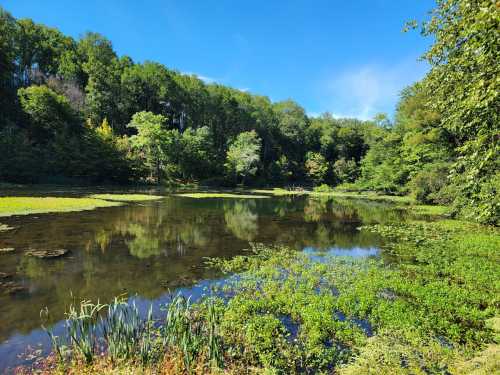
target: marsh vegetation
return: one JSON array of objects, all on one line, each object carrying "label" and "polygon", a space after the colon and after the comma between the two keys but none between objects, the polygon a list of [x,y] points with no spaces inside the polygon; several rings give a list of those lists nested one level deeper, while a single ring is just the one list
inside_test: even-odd
[{"label": "marsh vegetation", "polygon": [[500,157],[499,2],[492,0],[440,0],[424,22],[409,22],[404,30],[418,29],[431,40],[423,57],[429,65],[426,76],[402,90],[392,118],[382,112],[370,119],[338,118],[329,112],[313,116],[292,99],[277,101],[170,69],[161,64],[118,55],[109,39],[93,31],[76,38],[29,19],[16,19],[0,6],[0,371],[21,373],[248,374],[330,373],[335,374],[500,374],[500,257]]}]

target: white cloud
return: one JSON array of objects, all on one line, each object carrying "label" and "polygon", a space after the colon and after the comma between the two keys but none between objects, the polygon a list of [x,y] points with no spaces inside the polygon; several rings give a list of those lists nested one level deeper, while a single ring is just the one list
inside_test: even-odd
[{"label": "white cloud", "polygon": [[316,118],[320,116],[322,114],[318,112],[307,112],[307,116],[311,118]]},{"label": "white cloud", "polygon": [[372,118],[377,112],[393,112],[401,90],[406,86],[422,78],[426,70],[426,65],[412,60],[395,64],[391,66],[385,66],[373,64],[365,65],[344,71],[327,79],[324,89],[326,110],[332,112],[334,117],[356,117],[364,120]]},{"label": "white cloud", "polygon": [[193,75],[195,76],[204,82],[208,84],[210,84],[218,81],[218,79],[206,76],[191,72],[182,72],[182,74],[189,75]]}]

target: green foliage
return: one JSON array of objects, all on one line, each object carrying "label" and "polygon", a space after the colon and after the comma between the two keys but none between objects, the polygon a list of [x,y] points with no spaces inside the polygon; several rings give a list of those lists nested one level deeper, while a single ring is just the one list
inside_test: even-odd
[{"label": "green foliage", "polygon": [[[64,362],[81,356],[106,361],[111,369],[116,369],[124,363],[144,366],[143,370],[152,371],[165,365],[165,358],[178,358],[179,371],[207,373],[211,369],[240,373],[245,369],[272,373],[335,372],[346,374],[368,373],[372,370],[384,374],[433,373],[464,373],[473,368],[478,371],[497,368],[495,342],[498,335],[498,273],[497,251],[500,239],[498,229],[454,220],[416,221],[371,225],[360,228],[361,232],[375,232],[385,238],[380,258],[357,259],[333,256],[321,251],[303,253],[283,246],[268,247],[254,244],[250,253],[229,259],[218,258],[209,260],[209,265],[228,275],[226,282],[211,289],[215,295],[194,303],[180,296],[173,298],[157,321],[150,315],[138,316],[133,303],[114,302],[100,311],[98,320],[90,307],[68,317],[74,319],[68,332],[83,332],[78,345],[67,333],[52,341]],[[101,356],[91,350],[94,339],[103,327],[105,352]],[[324,199],[313,199],[310,205],[316,205],[318,210],[329,210],[332,206],[321,208]],[[242,200],[227,205],[228,213]],[[62,344],[70,348],[72,352],[60,348]],[[233,211],[242,212],[241,206]]]},{"label": "green foliage", "polygon": [[305,169],[307,175],[313,183],[317,185],[322,183],[325,179],[328,172],[329,166],[325,158],[319,153],[311,152],[306,153]]},{"label": "green foliage", "polygon": [[359,170],[358,166],[354,159],[347,160],[342,158],[336,161],[333,165],[333,171],[336,178],[339,182],[344,183],[354,182],[357,179]]},{"label": "green foliage", "polygon": [[441,114],[443,128],[453,134],[457,141],[457,150],[460,156],[454,169],[455,182],[460,188],[456,204],[457,209],[482,222],[498,223],[499,217],[498,205],[492,207],[489,200],[492,196],[491,181],[499,169],[498,146],[500,85],[498,78],[498,52],[500,48],[500,41],[498,37],[499,13],[498,4],[492,0],[469,1],[463,0],[445,0],[438,3],[430,20],[423,25],[423,34],[433,36],[435,41],[425,56],[432,68],[424,82],[428,90],[434,94],[428,104]]},{"label": "green foliage", "polygon": [[209,177],[215,172],[217,167],[212,158],[215,151],[214,148],[212,135],[209,128],[205,126],[197,129],[187,128],[182,134],[182,149],[179,161],[179,167],[183,178],[188,179],[205,178]]},{"label": "green foliage", "polygon": [[144,161],[144,163],[149,170],[150,176],[160,182],[163,173],[163,169],[167,160],[166,150],[166,146],[171,146],[171,139],[167,130],[162,127],[166,119],[163,115],[156,115],[150,112],[138,112],[133,116],[131,121],[128,126],[137,130],[137,134],[130,138],[131,145],[141,157]]},{"label": "green foliage", "polygon": [[15,96],[13,74],[15,70],[16,42],[15,43],[16,25],[15,20],[10,13],[7,12],[0,6],[0,129],[5,120],[12,115],[8,112],[13,109],[12,102]]},{"label": "green foliage", "polygon": [[333,189],[329,186],[326,184],[322,184],[318,186],[316,186],[313,190],[314,192],[323,193],[329,193],[333,192]]},{"label": "green foliage", "polygon": [[448,185],[449,164],[430,164],[413,176],[409,182],[409,190],[418,203],[442,203],[443,196],[439,192]]},{"label": "green foliage", "polygon": [[255,175],[258,169],[260,158],[261,140],[255,131],[248,132],[243,132],[239,134],[235,140],[230,146],[227,152],[225,167],[229,175],[234,176],[234,178],[242,177],[243,181],[247,178]]},{"label": "green foliage", "polygon": [[18,90],[18,94],[22,109],[28,115],[31,126],[30,130],[34,139],[39,142],[44,143],[55,138],[59,133],[76,131],[80,127],[76,122],[76,117],[67,99],[63,96],[57,94],[46,86],[31,86],[27,88],[22,88]]},{"label": "green foliage", "polygon": [[[0,151],[5,157],[0,160],[0,179],[19,182],[65,181],[86,183],[144,181],[200,181],[209,183],[298,184],[305,182],[339,184],[354,189],[396,194],[411,192],[424,202],[454,203],[454,214],[487,223],[499,223],[498,178],[499,163],[498,124],[498,7],[494,1],[443,0],[438,2],[428,21],[423,24],[423,34],[433,36],[434,42],[425,56],[431,65],[430,73],[421,81],[403,90],[393,123],[386,114],[379,114],[371,121],[335,118],[328,113],[309,119],[303,108],[292,100],[273,103],[266,97],[251,94],[217,84],[206,84],[194,75],[183,75],[155,62],[135,63],[130,57],[117,55],[110,40],[90,31],[77,40],[29,19],[15,19],[0,7]],[[142,120],[156,124],[148,130],[133,125],[141,112],[161,117],[161,121],[152,118]],[[450,166],[450,179],[444,179],[445,166]]]},{"label": "green foliage", "polygon": [[386,193],[396,193],[400,191],[406,182],[408,177],[408,171],[401,157],[400,149],[401,137],[392,130],[387,130],[376,140],[372,144],[364,159],[361,162],[361,172],[360,183],[367,189],[380,191]]}]

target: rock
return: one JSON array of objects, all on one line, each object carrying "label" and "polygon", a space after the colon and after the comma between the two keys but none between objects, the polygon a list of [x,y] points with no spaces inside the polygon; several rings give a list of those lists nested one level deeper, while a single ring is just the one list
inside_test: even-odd
[{"label": "rock", "polygon": [[15,295],[17,294],[24,293],[28,292],[28,288],[24,286],[17,284],[7,288],[7,293],[11,295]]},{"label": "rock", "polygon": [[1,224],[0,222],[0,232],[5,231],[7,231],[15,229],[15,227],[12,227],[5,224]]},{"label": "rock", "polygon": [[185,276],[180,276],[176,279],[172,280],[167,280],[163,281],[160,283],[162,287],[167,289],[171,288],[172,289],[176,289],[181,287],[185,287],[189,285],[191,285],[197,282],[197,280],[191,277]]},{"label": "rock", "polygon": [[7,273],[3,272],[0,272],[0,280],[4,280],[12,277],[12,274]]},{"label": "rock", "polygon": [[28,288],[20,284],[16,283],[12,281],[8,281],[6,282],[0,282],[0,291],[2,291],[2,289],[5,294],[13,295],[21,293],[24,293],[28,291]]},{"label": "rock", "polygon": [[5,253],[7,253],[15,251],[15,249],[11,247],[8,247],[4,248],[0,248],[0,254]]},{"label": "rock", "polygon": [[70,251],[66,249],[55,249],[53,250],[31,250],[26,252],[26,255],[32,256],[41,259],[49,259],[58,258],[67,255]]}]

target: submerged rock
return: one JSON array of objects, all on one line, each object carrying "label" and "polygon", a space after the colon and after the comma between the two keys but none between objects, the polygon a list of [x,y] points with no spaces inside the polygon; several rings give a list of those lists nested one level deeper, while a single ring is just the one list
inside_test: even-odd
[{"label": "submerged rock", "polygon": [[187,276],[181,276],[174,280],[167,280],[160,282],[161,286],[167,289],[171,289],[169,288],[175,289],[186,286],[191,285],[197,282],[196,278],[192,278]]},{"label": "submerged rock", "polygon": [[15,229],[15,227],[12,227],[5,224],[0,223],[0,232],[5,231],[7,231]]},{"label": "submerged rock", "polygon": [[28,288],[24,286],[17,284],[16,284],[8,288],[7,289],[7,293],[10,295],[14,295],[22,293],[26,293],[28,292]]},{"label": "submerged rock", "polygon": [[12,274],[3,272],[0,272],[0,280],[4,280],[12,277]]},{"label": "submerged rock", "polygon": [[70,251],[66,249],[54,249],[52,250],[31,250],[26,252],[26,255],[32,256],[41,259],[47,259],[58,258],[67,255]]},{"label": "submerged rock", "polygon": [[15,248],[9,247],[5,247],[7,248],[0,248],[0,254],[5,253],[7,253],[15,251]]},{"label": "submerged rock", "polygon": [[13,281],[3,281],[5,282],[0,282],[0,293],[8,294],[10,295],[14,295],[28,292],[28,288],[27,287],[17,283]]}]

